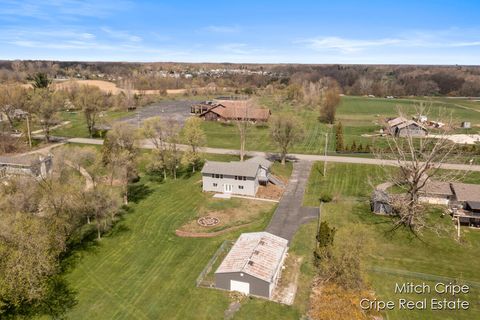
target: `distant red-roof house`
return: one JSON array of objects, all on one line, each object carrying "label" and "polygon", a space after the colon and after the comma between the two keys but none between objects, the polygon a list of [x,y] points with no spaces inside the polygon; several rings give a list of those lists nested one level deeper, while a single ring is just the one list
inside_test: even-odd
[{"label": "distant red-roof house", "polygon": [[267,122],[271,114],[270,109],[261,108],[257,108],[250,105],[247,101],[243,100],[241,101],[224,101],[213,106],[199,115],[206,120],[213,121],[225,121],[238,120],[242,121],[263,122]]}]

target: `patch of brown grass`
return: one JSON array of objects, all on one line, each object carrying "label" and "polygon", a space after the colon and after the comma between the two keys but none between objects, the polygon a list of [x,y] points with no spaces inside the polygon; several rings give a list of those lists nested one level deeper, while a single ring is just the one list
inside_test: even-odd
[{"label": "patch of brown grass", "polygon": [[[265,215],[272,211],[276,204],[270,202],[244,199],[235,198],[229,199],[221,199],[209,198],[206,202],[199,210],[196,218],[188,222],[178,229],[180,230],[190,232],[213,232],[240,225],[253,222],[260,219]],[[199,218],[204,216],[217,217],[220,221],[217,225],[208,227],[201,226],[196,222]]]},{"label": "patch of brown grass", "polygon": [[282,187],[275,185],[269,183],[267,186],[259,186],[256,196],[259,198],[275,200],[280,200],[283,194],[284,190]]}]

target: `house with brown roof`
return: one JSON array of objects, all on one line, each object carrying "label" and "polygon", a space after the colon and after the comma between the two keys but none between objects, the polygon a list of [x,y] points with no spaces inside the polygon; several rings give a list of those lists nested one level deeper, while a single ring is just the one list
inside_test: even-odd
[{"label": "house with brown roof", "polygon": [[271,114],[270,110],[265,108],[259,108],[254,106],[251,99],[240,100],[236,99],[229,100],[225,99],[217,99],[192,106],[191,112],[208,121],[226,121],[224,122],[234,121],[267,122]]},{"label": "house with brown roof", "polygon": [[247,295],[254,295],[270,299],[279,279],[288,248],[288,240],[277,236],[267,232],[242,233],[215,272],[215,287],[221,289],[232,291],[237,291]]}]

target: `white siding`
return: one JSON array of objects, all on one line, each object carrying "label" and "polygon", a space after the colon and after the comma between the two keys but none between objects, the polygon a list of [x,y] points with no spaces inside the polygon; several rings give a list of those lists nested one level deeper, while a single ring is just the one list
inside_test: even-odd
[{"label": "white siding", "polygon": [[[212,174],[202,174],[203,187],[203,191],[215,192],[222,193],[224,192],[224,184],[229,184],[233,186],[232,190],[232,194],[235,194],[251,196],[255,196],[258,188],[258,179],[251,178],[247,178],[247,180],[235,180],[235,176],[231,176],[223,175],[223,178],[216,178],[212,177]],[[243,185],[243,189],[238,188]]]}]

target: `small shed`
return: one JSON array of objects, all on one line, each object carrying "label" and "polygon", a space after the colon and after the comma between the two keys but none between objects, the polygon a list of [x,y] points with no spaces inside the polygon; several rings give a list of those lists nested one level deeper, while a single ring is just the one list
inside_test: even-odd
[{"label": "small shed", "polygon": [[386,191],[377,189],[372,193],[371,202],[370,200],[371,206],[371,210],[373,213],[380,214],[386,214],[388,215],[393,214],[393,208],[391,204],[391,199],[389,195]]},{"label": "small shed", "polygon": [[277,236],[267,232],[242,233],[230,251],[215,272],[215,284],[216,288],[232,291],[237,291],[249,295],[253,295],[263,297],[270,299],[279,278],[283,264],[288,248],[288,240]]},{"label": "small shed", "polygon": [[464,121],[464,123],[463,121],[461,125],[462,127],[463,128],[467,129],[471,128],[471,122]]},{"label": "small shed", "polygon": [[45,156],[40,154],[26,154],[28,155],[10,156],[0,156],[0,179],[8,176],[15,175],[19,175],[30,176],[39,179],[47,177],[51,173],[53,166],[53,156],[49,154],[50,155]]},{"label": "small shed", "polygon": [[394,134],[395,136],[404,137],[410,136],[413,137],[423,137],[427,135],[427,129],[420,124],[412,120],[407,121],[400,124],[395,127]]},{"label": "small shed", "polygon": [[480,201],[467,201],[465,205],[465,209],[468,211],[469,211],[476,216],[480,216]]}]

